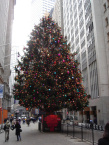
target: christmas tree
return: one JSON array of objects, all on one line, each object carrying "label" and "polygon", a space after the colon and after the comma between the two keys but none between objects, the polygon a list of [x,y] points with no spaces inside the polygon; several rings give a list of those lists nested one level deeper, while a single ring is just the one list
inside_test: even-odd
[{"label": "christmas tree", "polygon": [[18,65],[15,66],[15,70],[17,74],[15,78],[16,83],[14,85],[14,95],[15,99],[19,100],[19,103],[23,106],[28,108],[32,108],[35,107],[47,112],[53,112],[59,110],[63,108],[67,108],[71,110],[83,110],[88,104],[88,98],[84,88],[82,84],[82,79],[80,70],[78,68],[78,64],[77,60],[74,59],[75,54],[70,53],[70,45],[67,45],[67,40],[62,36],[60,27],[50,18],[45,16],[37,27],[35,24],[34,28],[31,33],[30,38],[30,39],[27,44],[27,47],[24,48],[24,56],[18,61]]}]

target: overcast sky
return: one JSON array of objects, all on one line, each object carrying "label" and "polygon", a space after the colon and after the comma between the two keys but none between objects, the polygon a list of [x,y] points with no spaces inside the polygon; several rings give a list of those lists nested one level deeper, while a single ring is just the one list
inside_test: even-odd
[{"label": "overcast sky", "polygon": [[14,18],[13,29],[12,40],[13,46],[25,46],[28,39],[28,35],[30,34],[31,30],[30,16],[31,14],[31,5],[30,1],[32,0],[16,0],[16,4],[14,8]]}]

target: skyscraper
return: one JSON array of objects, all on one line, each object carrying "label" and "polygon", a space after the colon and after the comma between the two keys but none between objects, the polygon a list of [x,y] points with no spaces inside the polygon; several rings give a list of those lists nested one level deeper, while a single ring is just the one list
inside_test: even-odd
[{"label": "skyscraper", "polygon": [[56,22],[57,22],[59,27],[61,27],[62,35],[64,33],[63,26],[63,0],[56,0],[55,2],[54,11],[53,9],[52,19]]},{"label": "skyscraper", "polygon": [[31,19],[32,23],[32,28],[33,28],[35,24],[36,24],[36,25],[40,23],[40,19],[46,14],[44,13],[49,13],[52,8],[53,8],[55,1],[56,0],[39,0],[41,1],[37,0],[32,0],[31,3],[31,15],[32,21]]},{"label": "skyscraper", "polygon": [[[108,69],[109,63],[109,10],[109,0],[91,0],[93,1],[87,0],[63,0],[63,16],[64,34],[64,38],[66,35],[68,44],[70,43],[71,48],[71,52],[77,52],[76,58],[80,63],[79,67],[82,73],[83,79],[83,84],[88,95],[92,97],[89,100],[89,105],[88,107],[84,109],[84,121],[87,122],[91,119],[92,120],[97,119],[97,123],[100,125],[104,125],[109,119],[107,115],[109,112],[109,89],[108,91],[109,85],[109,67]],[[57,19],[56,22],[58,23]]]},{"label": "skyscraper", "polygon": [[[4,84],[4,95],[2,99],[0,97],[0,107],[4,107],[2,109],[6,111],[4,112],[8,112],[11,105],[11,100],[9,84],[9,77],[11,72],[10,70],[10,66],[11,50],[12,33],[12,24],[14,17],[14,6],[16,1],[14,0],[0,0],[0,84]],[[0,117],[0,124],[1,122],[1,115]]]}]

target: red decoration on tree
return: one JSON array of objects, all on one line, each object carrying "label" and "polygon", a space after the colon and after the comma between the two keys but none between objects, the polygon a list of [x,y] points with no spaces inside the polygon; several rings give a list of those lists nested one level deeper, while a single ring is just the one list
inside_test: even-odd
[{"label": "red decoration on tree", "polygon": [[48,116],[44,118],[44,122],[45,120],[48,127],[49,127],[51,132],[53,132],[55,127],[57,127],[59,121],[61,121],[61,117],[60,119],[57,115],[48,115]]}]

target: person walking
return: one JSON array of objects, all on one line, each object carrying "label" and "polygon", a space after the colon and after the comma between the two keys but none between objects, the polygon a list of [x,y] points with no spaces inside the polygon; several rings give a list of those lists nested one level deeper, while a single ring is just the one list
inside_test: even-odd
[{"label": "person walking", "polygon": [[12,124],[13,118],[11,116],[10,121],[11,126]]},{"label": "person walking", "polygon": [[15,126],[16,129],[15,133],[17,137],[17,141],[19,141],[20,140],[21,142],[21,137],[20,133],[22,130],[21,131],[21,126],[19,122],[18,121],[17,119]]},{"label": "person walking", "polygon": [[30,124],[30,120],[31,119],[27,118],[26,122],[29,127]]},{"label": "person walking", "polygon": [[105,129],[104,132],[103,137],[98,140],[98,145],[109,145],[109,122],[105,125]]},{"label": "person walking", "polygon": [[9,140],[9,136],[10,124],[8,120],[7,120],[4,126],[5,134],[5,142]]},{"label": "person walking", "polygon": [[14,130],[15,126],[15,122],[16,121],[12,120],[11,130]]}]

